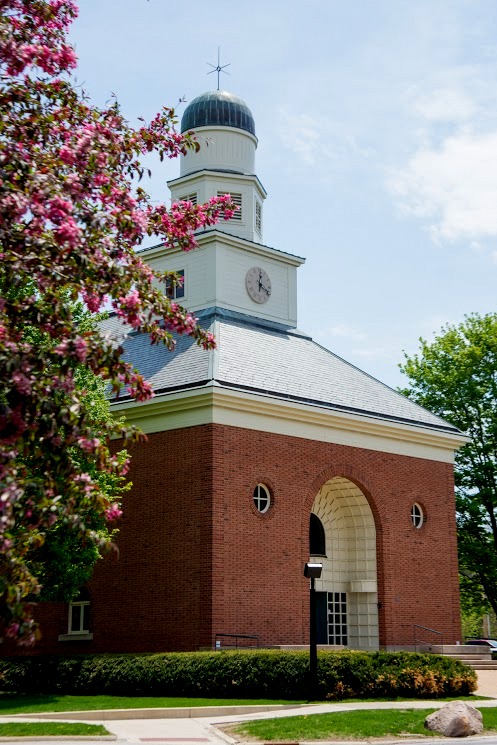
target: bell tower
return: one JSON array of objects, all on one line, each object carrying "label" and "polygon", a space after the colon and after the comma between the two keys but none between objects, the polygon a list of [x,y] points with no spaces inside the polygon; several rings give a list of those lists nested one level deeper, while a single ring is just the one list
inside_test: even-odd
[{"label": "bell tower", "polygon": [[168,182],[173,203],[181,200],[201,204],[214,197],[228,193],[239,208],[230,219],[196,231],[197,250],[187,253],[173,247],[157,246],[144,251],[143,256],[153,269],[177,271],[183,278],[183,287],[174,289],[174,299],[193,312],[215,307],[265,319],[293,327],[297,322],[297,268],[305,260],[263,244],[263,208],[266,192],[255,172],[255,155],[257,144],[254,119],[250,110],[243,100],[229,92],[216,90],[204,93],[193,100],[186,108],[181,121],[181,132],[193,131],[200,145],[199,152],[190,151],[181,157],[180,176]]}]

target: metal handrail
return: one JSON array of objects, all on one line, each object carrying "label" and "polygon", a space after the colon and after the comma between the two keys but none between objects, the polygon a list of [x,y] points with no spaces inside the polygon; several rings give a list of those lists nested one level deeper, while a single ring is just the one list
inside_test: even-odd
[{"label": "metal handrail", "polygon": [[434,644],[430,641],[426,641],[422,639],[418,639],[416,629],[421,629],[427,631],[440,637],[440,646],[444,647],[443,646],[443,633],[441,632],[419,624],[414,624],[414,642],[416,650],[417,651],[418,644],[425,644],[431,646]]},{"label": "metal handrail", "polygon": [[[256,641],[256,647],[259,648],[259,636],[255,635],[233,634],[225,633],[215,633],[215,649],[217,650],[221,649],[221,638],[228,638],[236,640],[234,645],[228,645],[229,648],[239,649],[238,640],[241,639],[248,639]],[[243,647],[247,645],[242,645]]]}]

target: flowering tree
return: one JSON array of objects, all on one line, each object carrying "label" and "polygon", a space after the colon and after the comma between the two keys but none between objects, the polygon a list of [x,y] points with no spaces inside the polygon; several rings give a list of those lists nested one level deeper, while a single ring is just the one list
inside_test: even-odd
[{"label": "flowering tree", "polygon": [[123,387],[137,400],[149,399],[153,392],[143,377],[120,357],[121,351],[94,326],[81,326],[74,308],[79,297],[93,314],[109,303],[124,323],[150,335],[151,343],[174,347],[173,332],[191,335],[204,348],[214,347],[214,337],[197,326],[195,318],[171,301],[161,289],[167,280],[178,281],[171,273],[154,273],[132,250],[151,234],[170,244],[189,250],[195,247],[194,230],[234,214],[229,196],[214,198],[207,204],[152,205],[140,182],[144,172],[139,156],[155,150],[162,160],[199,147],[191,134],[177,134],[173,109],[164,109],[150,123],[135,129],[123,117],[116,101],[106,109],[95,108],[76,88],[69,77],[76,64],[75,52],[67,42],[67,28],[78,13],[73,0],[0,0],[0,207],[0,621],[4,634],[29,644],[37,637],[30,602],[42,589],[32,561],[56,524],[78,535],[81,541],[100,548],[109,541],[109,534],[95,529],[85,517],[90,513],[113,519],[121,514],[97,476],[122,479],[128,463],[110,453],[105,442],[114,434],[136,440],[140,435],[107,418],[98,427],[85,402],[85,388],[76,384],[82,364],[117,395]]}]

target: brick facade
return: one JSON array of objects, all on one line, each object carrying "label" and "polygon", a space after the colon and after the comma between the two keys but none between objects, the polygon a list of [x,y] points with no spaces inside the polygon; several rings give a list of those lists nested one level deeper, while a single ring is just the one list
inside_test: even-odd
[{"label": "brick facade", "polygon": [[[211,647],[216,633],[258,634],[263,645],[308,643],[308,584],[301,574],[308,557],[308,525],[310,508],[322,484],[336,476],[345,477],[359,486],[369,502],[376,522],[380,645],[387,648],[413,644],[415,623],[442,631],[444,643],[460,641],[455,515],[452,465],[444,463],[220,425],[205,425],[149,435],[148,443],[133,446],[131,475],[133,490],[125,496],[117,552],[99,562],[90,585],[92,641],[58,642],[58,636],[67,632],[67,606],[63,604],[40,604],[38,613],[44,635],[37,652],[169,651]],[[272,491],[272,508],[265,514],[258,514],[251,499],[256,483],[265,482]],[[409,515],[413,501],[422,504],[427,519],[420,530],[414,528]],[[11,645],[4,645],[3,653],[13,653]]]}]

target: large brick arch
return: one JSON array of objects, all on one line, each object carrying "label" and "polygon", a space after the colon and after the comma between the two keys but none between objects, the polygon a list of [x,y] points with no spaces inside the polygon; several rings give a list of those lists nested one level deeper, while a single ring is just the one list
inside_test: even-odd
[{"label": "large brick arch", "polygon": [[375,521],[370,503],[363,490],[357,483],[357,473],[355,479],[335,474],[323,481],[317,491],[311,508],[322,524],[326,539],[326,550],[324,555],[311,556],[311,560],[323,563],[323,574],[315,586],[328,610],[323,607],[321,620],[323,637],[321,643],[349,645],[354,648],[377,649],[379,645],[377,580],[378,576]]},{"label": "large brick arch", "polygon": [[317,494],[324,484],[336,477],[346,478],[357,486],[362,492],[366,498],[372,511],[377,535],[382,532],[382,523],[379,511],[375,500],[373,496],[373,487],[366,471],[352,462],[341,461],[336,462],[323,470],[316,476],[306,494],[304,511],[307,515],[307,520]]}]

